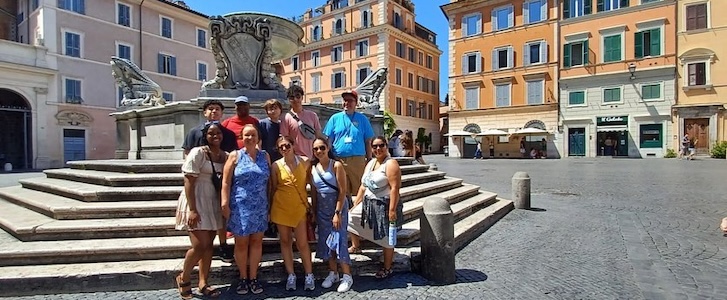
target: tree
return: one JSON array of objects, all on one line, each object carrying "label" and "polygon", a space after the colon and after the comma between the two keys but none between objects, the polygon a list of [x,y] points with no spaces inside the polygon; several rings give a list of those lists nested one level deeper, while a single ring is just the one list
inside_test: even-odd
[{"label": "tree", "polygon": [[449,106],[449,98],[448,94],[446,94],[444,100],[444,104],[445,106]]},{"label": "tree", "polygon": [[384,112],[383,126],[384,128],[384,135],[387,139],[392,137],[391,136],[394,132],[396,130],[397,126],[392,114],[391,114],[388,110]]},{"label": "tree", "polygon": [[428,149],[430,142],[431,144],[431,136],[426,134],[425,128],[419,127],[421,128],[418,128],[417,136],[415,142],[420,145],[420,149],[424,154],[425,149]]}]

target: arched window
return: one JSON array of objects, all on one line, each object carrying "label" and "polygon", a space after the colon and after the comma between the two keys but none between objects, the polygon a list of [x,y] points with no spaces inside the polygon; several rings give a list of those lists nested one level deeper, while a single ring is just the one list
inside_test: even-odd
[{"label": "arched window", "polygon": [[316,41],[320,39],[321,35],[321,30],[320,26],[316,25],[313,29],[313,40]]},{"label": "arched window", "polygon": [[362,28],[366,28],[369,27],[370,23],[369,16],[369,12],[365,10],[363,11],[361,11],[361,26]]},{"label": "arched window", "polygon": [[336,34],[343,34],[343,20],[341,19],[337,19],[335,23],[335,28],[334,30]]},{"label": "arched window", "polygon": [[397,14],[395,11],[394,16],[394,26],[398,28],[401,28],[402,23],[401,21],[401,17],[398,12]]}]

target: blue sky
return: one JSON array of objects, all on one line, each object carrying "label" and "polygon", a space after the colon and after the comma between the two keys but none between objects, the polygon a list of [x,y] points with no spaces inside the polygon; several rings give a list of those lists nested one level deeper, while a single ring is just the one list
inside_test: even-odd
[{"label": "blue sky", "polygon": [[[306,9],[323,5],[327,1],[323,0],[185,0],[185,3],[195,10],[208,15],[222,15],[239,11],[254,11],[268,13],[287,18],[302,15]],[[443,52],[440,58],[440,75],[439,82],[440,100],[441,102],[446,94],[448,81],[447,76],[447,68],[448,26],[447,21],[440,9],[439,6],[450,2],[446,0],[414,0],[416,17],[416,21],[433,31],[437,34],[437,42],[439,49]]]}]

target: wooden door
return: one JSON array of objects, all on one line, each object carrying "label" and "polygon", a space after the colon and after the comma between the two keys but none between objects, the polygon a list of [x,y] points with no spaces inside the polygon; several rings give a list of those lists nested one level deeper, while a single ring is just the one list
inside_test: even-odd
[{"label": "wooden door", "polygon": [[689,134],[690,140],[695,139],[697,142],[695,146],[697,153],[709,154],[709,119],[703,118],[705,119],[684,119],[684,132]]}]

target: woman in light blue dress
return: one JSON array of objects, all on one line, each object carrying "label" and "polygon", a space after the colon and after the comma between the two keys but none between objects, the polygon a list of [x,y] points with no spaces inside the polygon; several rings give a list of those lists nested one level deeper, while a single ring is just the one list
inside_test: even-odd
[{"label": "woman in light blue dress", "polygon": [[[346,175],[342,163],[331,158],[330,148],[323,139],[315,139],[313,145],[313,153],[314,157],[311,162],[311,192],[313,204],[315,208],[318,236],[318,241],[316,251],[316,257],[329,261],[329,274],[322,283],[322,288],[329,288],[336,282],[341,281],[337,289],[338,292],[346,292],[351,288],[353,281],[350,271],[350,259],[348,248],[347,228],[348,224],[348,203],[346,199]],[[342,278],[338,276],[336,263],[338,259],[344,274]]]},{"label": "woman in light blue dress", "polygon": [[[263,293],[262,285],[257,281],[257,273],[262,254],[262,247],[263,233],[268,227],[269,200],[270,156],[263,150],[255,148],[259,141],[257,129],[252,125],[244,125],[242,132],[244,147],[238,151],[230,153],[224,167],[222,193],[222,213],[228,221],[227,229],[235,235],[235,258],[240,274],[240,280],[236,289],[237,294],[246,294],[248,290],[255,294]],[[248,260],[249,262],[249,275],[248,272]]]}]

